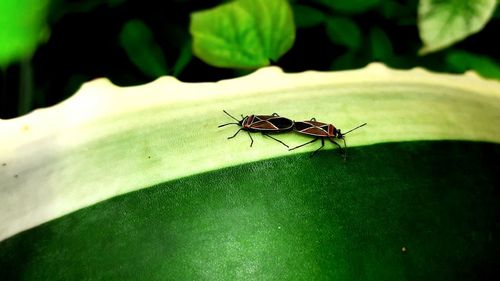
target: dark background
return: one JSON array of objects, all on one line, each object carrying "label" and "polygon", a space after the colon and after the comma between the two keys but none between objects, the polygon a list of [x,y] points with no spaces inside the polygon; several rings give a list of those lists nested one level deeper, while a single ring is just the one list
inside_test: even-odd
[{"label": "dark background", "polygon": [[[142,72],[129,58],[127,53],[120,44],[119,35],[125,23],[133,19],[140,19],[150,28],[158,45],[163,52],[167,65],[171,67],[184,48],[189,48],[190,37],[189,30],[190,13],[215,6],[225,1],[209,0],[200,1],[192,0],[148,1],[122,0],[110,5],[102,1],[69,1],[57,0],[52,3],[49,14],[50,38],[40,45],[30,60],[12,64],[0,71],[0,118],[5,119],[16,117],[37,108],[50,106],[67,98],[76,92],[82,83],[100,77],[106,77],[116,84],[122,86],[143,84],[156,79]],[[308,70],[336,70],[360,68],[371,62],[380,61],[392,67],[404,69],[420,66],[436,71],[460,73],[469,67],[450,62],[450,55],[457,51],[470,53],[498,61],[499,43],[493,39],[498,38],[499,22],[498,8],[493,18],[481,32],[475,34],[445,50],[424,56],[417,54],[422,45],[416,24],[418,0],[387,0],[366,11],[353,14],[341,11],[329,10],[314,0],[290,1],[294,7],[298,4],[318,9],[324,12],[326,16],[343,16],[352,19],[360,28],[363,34],[362,48],[353,49],[328,38],[324,23],[308,27],[297,26],[296,40],[292,48],[274,64],[289,72],[298,72]],[[245,75],[253,70],[224,69],[213,67],[193,56],[177,76],[179,80],[189,82],[214,81]],[[27,89],[31,93],[27,101],[21,101],[20,94]],[[382,32],[382,38],[373,38],[370,34],[374,28]],[[300,22],[299,15],[295,14],[296,22]]]}]

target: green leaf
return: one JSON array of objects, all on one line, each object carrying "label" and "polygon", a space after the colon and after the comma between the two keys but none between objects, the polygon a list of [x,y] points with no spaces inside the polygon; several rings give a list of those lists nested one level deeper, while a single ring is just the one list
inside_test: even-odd
[{"label": "green leaf", "polygon": [[458,50],[449,52],[446,57],[446,61],[449,66],[456,71],[461,72],[470,70],[474,70],[482,76],[486,78],[493,78],[500,79],[500,65],[495,61],[491,58],[471,53],[464,51],[460,51]]},{"label": "green leaf", "polygon": [[191,42],[192,41],[188,40],[183,45],[181,48],[180,53],[173,67],[172,76],[177,77],[179,76],[192,59],[192,47]]},{"label": "green leaf", "polygon": [[329,38],[333,43],[345,46],[351,49],[359,49],[361,45],[362,41],[362,34],[360,29],[356,23],[349,18],[345,17],[336,17],[332,16],[327,19],[326,24],[326,28],[327,34]]},{"label": "green leaf", "polygon": [[130,60],[146,75],[153,78],[168,74],[168,70],[165,58],[161,49],[155,41],[151,31],[141,20],[129,20],[124,26],[120,34],[120,43],[127,53]]},{"label": "green leaf", "polygon": [[[491,261],[497,259],[496,243],[498,212],[498,166],[493,165],[500,158],[500,144],[448,141],[423,141],[419,142],[389,143],[349,148],[349,160],[344,163],[336,152],[325,151],[312,158],[305,154],[298,154],[235,166],[161,183],[148,189],[117,197],[78,211],[0,242],[0,274],[4,280],[52,280],[54,275],[60,280],[108,280],[149,280],[324,280],[356,280],[456,280],[478,280],[477,275],[498,270]],[[246,135],[232,141],[247,141]]]},{"label": "green leaf", "polygon": [[477,0],[473,1],[467,0],[421,0],[419,4],[418,13],[418,23],[419,33],[424,45],[420,51],[420,55],[438,51],[466,38],[470,35],[480,31],[490,19],[496,7],[497,0]]},{"label": "green leaf", "polygon": [[331,70],[345,70],[355,68],[360,68],[366,65],[370,61],[368,61],[361,55],[358,52],[354,51],[349,51],[339,56],[335,59],[330,67]]},{"label": "green leaf", "polygon": [[[350,156],[344,167],[348,170],[350,161],[356,162],[356,154],[350,152],[355,147],[380,143],[395,142],[442,140],[456,140],[500,143],[500,127],[492,125],[500,123],[500,82],[481,79],[473,75],[452,75],[431,73],[418,69],[407,71],[388,69],[377,63],[361,70],[334,72],[308,72],[293,74],[285,74],[275,67],[262,69],[246,77],[212,83],[183,83],[171,77],[164,77],[143,86],[119,88],[104,78],[83,85],[76,95],[63,103],[12,120],[0,120],[0,229],[0,240],[85,207],[118,195],[207,172],[278,157],[289,156],[315,150],[318,146],[312,145],[289,152],[282,145],[258,134],[253,135],[255,142],[251,149],[249,137],[243,132],[233,139],[226,139],[237,131],[237,126],[216,127],[233,120],[221,112],[224,108],[234,115],[278,113],[296,120],[307,120],[313,117],[345,130],[368,121],[368,125],[346,136]],[[294,147],[311,139],[290,132],[278,137],[289,145]],[[223,193],[229,195],[238,181],[219,178],[228,189]],[[330,157],[332,152],[324,151],[333,165],[343,165],[340,157]],[[188,188],[176,198],[195,196]],[[301,161],[294,169],[300,170],[305,163],[315,163],[305,155],[308,161]],[[182,203],[173,199],[172,204]],[[329,143],[328,149],[335,148]]]},{"label": "green leaf", "polygon": [[238,68],[255,68],[268,65],[270,61],[276,61],[292,47],[295,37],[295,30],[291,8],[286,0],[277,0],[273,1],[263,0],[238,0],[218,6],[212,9],[194,13],[191,18],[190,31],[193,37],[193,50],[195,55],[207,63],[217,67]]},{"label": "green leaf", "polygon": [[377,27],[373,27],[370,31],[371,52],[373,59],[380,61],[385,61],[389,59],[393,56],[393,51],[392,44],[389,38],[385,32],[381,28]]},{"label": "green leaf", "polygon": [[334,10],[346,13],[355,14],[363,13],[379,5],[382,0],[312,0],[322,4]]},{"label": "green leaf", "polygon": [[19,61],[30,57],[36,49],[38,44],[46,40],[49,34],[49,29],[46,22],[46,18],[48,11],[49,0],[1,0],[0,5],[0,66],[5,67],[15,61]]},{"label": "green leaf", "polygon": [[322,11],[312,7],[304,5],[297,4],[292,6],[293,12],[296,26],[300,28],[304,28],[313,27],[318,25],[324,22],[325,16]]}]

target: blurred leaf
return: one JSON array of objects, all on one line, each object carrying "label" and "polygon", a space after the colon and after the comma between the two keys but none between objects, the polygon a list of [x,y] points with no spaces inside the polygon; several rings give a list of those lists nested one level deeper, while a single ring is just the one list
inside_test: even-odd
[{"label": "blurred leaf", "polygon": [[379,4],[383,0],[312,0],[315,2],[320,3],[333,9],[342,12],[354,14],[361,13],[365,12],[373,8]]},{"label": "blurred leaf", "polygon": [[58,21],[64,16],[71,14],[79,14],[88,13],[98,8],[103,6],[107,6],[113,8],[122,4],[128,0],[91,0],[79,1],[57,0],[51,0],[51,4],[50,17],[52,22]]},{"label": "blurred leaf", "polygon": [[325,16],[322,11],[312,7],[304,5],[296,4],[298,5],[292,5],[293,12],[296,26],[300,28],[304,28],[311,27],[321,24],[325,20]]},{"label": "blurred leaf", "polygon": [[176,61],[172,69],[172,74],[174,77],[178,77],[185,68],[192,58],[192,48],[191,41],[189,40],[185,42],[185,43],[181,48],[179,56]]},{"label": "blurred leaf", "polygon": [[418,0],[407,0],[402,3],[396,0],[388,0],[382,2],[379,9],[380,13],[386,18],[396,22],[399,26],[406,25],[410,25],[414,26],[416,23],[416,12]]},{"label": "blurred leaf", "polygon": [[389,38],[385,32],[381,28],[377,27],[373,27],[370,31],[371,52],[374,60],[384,61],[391,58],[393,55],[393,51],[392,44]]},{"label": "blurred leaf", "polygon": [[500,65],[495,61],[491,58],[471,53],[464,51],[454,50],[456,51],[451,51],[447,54],[446,59],[447,64],[455,71],[462,72],[470,70],[474,70],[482,76],[488,78],[493,78],[500,79]]},{"label": "blurred leaf", "polygon": [[362,41],[362,34],[361,30],[358,26],[354,21],[347,17],[329,17],[326,22],[326,28],[327,34],[329,38],[333,43],[345,46],[351,49],[356,49],[360,48]]},{"label": "blurred leaf", "polygon": [[49,34],[49,30],[46,22],[46,18],[48,11],[49,0],[0,0],[0,66],[5,67],[15,61],[19,61],[32,55],[36,49],[38,44],[46,40]]},{"label": "blurred leaf", "polygon": [[140,20],[131,20],[125,24],[120,34],[120,41],[122,46],[125,50],[130,60],[146,75],[152,78],[154,78],[168,74],[168,70],[163,52],[156,42],[150,29]]},{"label": "blurred leaf", "polygon": [[367,63],[366,59],[357,52],[352,50],[350,50],[335,59],[330,67],[331,70],[344,70],[348,69],[359,68],[367,64]]},{"label": "blurred leaf", "polygon": [[120,5],[128,0],[107,0],[107,2],[110,7],[114,7]]},{"label": "blurred leaf", "polygon": [[293,44],[295,37],[295,30],[291,8],[286,0],[277,0],[273,1],[263,0],[239,0],[207,10],[193,13],[191,17],[190,32],[193,37],[193,46],[194,54],[208,64],[219,67],[236,68],[256,68],[267,65],[272,61],[277,61]]},{"label": "blurred leaf", "polygon": [[495,9],[497,2],[496,0],[421,0],[419,4],[418,13],[418,26],[420,36],[423,42],[423,46],[418,53],[422,54],[426,54],[443,49],[481,30],[490,19]]}]

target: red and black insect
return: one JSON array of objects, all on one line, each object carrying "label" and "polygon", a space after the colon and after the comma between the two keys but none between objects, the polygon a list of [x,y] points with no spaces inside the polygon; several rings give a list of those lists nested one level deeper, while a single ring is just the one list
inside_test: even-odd
[{"label": "red and black insect", "polygon": [[[294,147],[288,150],[293,150],[300,147],[310,144],[320,139],[321,139],[321,147],[319,148],[311,154],[311,157],[324,147],[324,140],[327,139],[339,147],[339,149],[343,150],[341,146],[334,139],[342,139],[344,143],[344,147],[346,147],[346,144],[344,136],[350,132],[366,125],[368,123],[365,123],[354,128],[343,134],[340,129],[335,128],[332,124],[330,124],[319,122],[314,118],[310,119],[312,120],[299,122],[294,122],[294,126],[293,130],[299,133],[315,137],[314,139],[301,145]],[[346,153],[344,149],[344,161],[346,158]]]},{"label": "red and black insect", "polygon": [[268,137],[282,144],[288,148],[289,146],[283,142],[269,135],[269,133],[280,133],[290,131],[293,129],[293,121],[287,118],[279,116],[276,112],[271,115],[252,115],[244,117],[241,114],[242,120],[238,120],[227,112],[224,110],[222,111],[233,119],[237,121],[237,123],[233,122],[224,124],[218,126],[219,128],[228,125],[232,124],[239,125],[241,128],[232,136],[227,139],[232,139],[242,130],[247,131],[247,132],[251,140],[250,148],[253,144],[253,139],[250,132],[259,132]]}]

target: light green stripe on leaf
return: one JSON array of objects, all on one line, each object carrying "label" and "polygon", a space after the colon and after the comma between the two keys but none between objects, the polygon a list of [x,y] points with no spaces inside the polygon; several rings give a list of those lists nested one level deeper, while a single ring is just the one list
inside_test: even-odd
[{"label": "light green stripe on leaf", "polygon": [[[314,145],[290,153],[278,143],[254,133],[254,146],[249,148],[250,140],[244,132],[231,140],[225,139],[237,130],[236,125],[217,129],[217,125],[233,121],[223,113],[224,109],[235,115],[278,113],[296,120],[304,120],[313,117],[345,130],[368,121],[367,126],[348,135],[347,142],[350,147],[377,143],[419,140],[460,140],[483,141],[500,143],[500,119],[500,83],[482,79],[473,74],[461,75],[434,74],[418,69],[409,71],[391,70],[377,63],[360,70],[333,72],[319,72],[311,71],[294,74],[284,74],[278,67],[265,68],[245,77],[212,83],[183,83],[171,77],[164,77],[146,85],[122,88],[113,85],[107,80],[101,79],[86,83],[71,99],[50,108],[38,110],[26,116],[10,120],[0,120],[0,240],[21,231],[114,196],[160,183],[204,172],[275,157],[314,150]],[[305,142],[308,138],[291,133],[278,137],[292,147]]]}]

